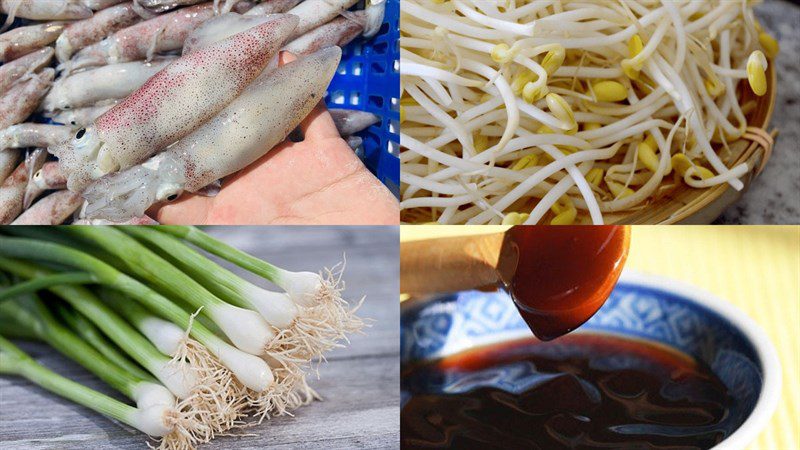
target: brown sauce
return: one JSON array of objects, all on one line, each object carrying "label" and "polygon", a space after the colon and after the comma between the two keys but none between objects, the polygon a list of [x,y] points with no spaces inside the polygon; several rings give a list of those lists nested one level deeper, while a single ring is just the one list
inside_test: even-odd
[{"label": "brown sauce", "polygon": [[552,342],[541,342],[532,338],[478,348],[427,364],[403,369],[402,378],[401,447],[407,449],[455,448],[470,449],[703,449],[713,447],[727,436],[733,399],[724,385],[707,366],[685,355],[651,343],[608,335],[587,333],[566,336]]},{"label": "brown sauce", "polygon": [[519,226],[510,230],[513,241],[519,248],[519,261],[513,278],[507,286],[521,314],[535,335],[543,340],[550,340],[573,330],[589,319],[603,304],[610,294],[620,275],[627,255],[630,239],[630,228],[621,226],[569,226],[565,227]]}]

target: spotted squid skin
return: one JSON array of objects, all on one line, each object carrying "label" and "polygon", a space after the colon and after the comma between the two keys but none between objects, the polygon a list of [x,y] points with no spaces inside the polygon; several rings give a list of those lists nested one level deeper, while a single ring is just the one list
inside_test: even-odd
[{"label": "spotted squid skin", "polygon": [[182,54],[185,55],[216,42],[223,40],[233,35],[283,16],[279,15],[252,16],[245,16],[232,12],[217,16],[205,22],[193,31],[185,40]]},{"label": "spotted squid skin", "polygon": [[51,68],[46,68],[26,81],[21,81],[12,86],[0,99],[0,129],[4,129],[18,123],[22,122],[36,110],[42,97],[46,94],[49,87],[53,80],[55,71]]},{"label": "spotted squid skin", "polygon": [[112,6],[97,12],[90,18],[69,24],[56,41],[56,56],[61,63],[68,61],[73,53],[99,41],[120,30],[133,25],[142,19],[134,10],[131,2]]},{"label": "spotted squid skin", "polygon": [[108,65],[79,72],[56,80],[52,87],[42,102],[42,109],[49,112],[90,106],[109,99],[122,99],[141,87],[144,83],[174,60],[174,57],[147,62],[138,61]]},{"label": "spotted squid skin", "polygon": [[0,0],[0,9],[3,13],[26,19],[46,21],[53,20],[74,20],[85,19],[92,16],[92,10],[76,0],[49,0],[43,1],[23,0],[19,1],[15,0]]},{"label": "spotted squid skin", "polygon": [[204,3],[157,16],[153,18],[123,29],[103,40],[87,47],[76,53],[66,66],[68,70],[73,70],[93,66],[146,59],[153,54],[181,49],[188,34],[200,24],[213,17],[214,13],[212,3]]},{"label": "spotted squid skin", "polygon": [[79,134],[65,146],[56,147],[53,152],[61,159],[69,176],[69,189],[79,193],[93,180],[108,173],[130,167],[143,161],[189,133],[221,110],[244,90],[260,73],[297,25],[297,18],[285,15],[182,57],[166,67],[150,79],[140,88],[100,117],[83,134]]},{"label": "spotted squid skin", "polygon": [[287,12],[296,6],[302,0],[264,0],[259,4],[254,6],[247,11],[244,15],[258,15],[282,13]]},{"label": "spotted squid skin", "polygon": [[27,209],[12,222],[11,225],[59,225],[72,216],[74,212],[78,210],[85,200],[79,194],[66,190],[60,190],[49,195],[40,200]]},{"label": "spotted squid skin", "polygon": [[8,62],[37,51],[48,45],[57,39],[64,29],[65,25],[61,23],[54,22],[49,23],[25,26],[15,28],[0,35],[0,62]]},{"label": "spotted squid skin", "polygon": [[341,48],[329,47],[306,57],[278,68],[267,78],[251,86],[227,108],[210,121],[171,147],[168,152],[176,156],[184,163],[186,179],[185,190],[195,192],[216,180],[241,170],[254,162],[283,140],[311,111],[322,99],[341,58]]},{"label": "spotted squid skin", "polygon": [[356,11],[348,17],[339,17],[310,31],[303,35],[298,37],[285,46],[283,50],[288,51],[298,56],[312,53],[322,48],[333,46],[338,46],[343,47],[349,43],[363,32],[366,21],[366,15],[364,11]]},{"label": "spotted squid skin", "polygon": [[42,148],[46,148],[52,145],[56,145],[69,139],[72,134],[70,127],[58,125],[35,123],[24,123],[13,125],[0,131],[0,149],[16,149],[33,147]]}]

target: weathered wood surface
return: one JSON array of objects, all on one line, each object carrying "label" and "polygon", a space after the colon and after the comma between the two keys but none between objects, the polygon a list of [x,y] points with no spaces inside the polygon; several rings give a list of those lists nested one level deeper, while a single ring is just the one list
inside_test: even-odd
[{"label": "weathered wood surface", "polygon": [[[275,418],[246,432],[256,436],[220,437],[201,449],[240,449],[273,448],[280,449],[399,448],[399,366],[398,239],[396,227],[234,227],[206,229],[211,233],[244,250],[292,270],[312,270],[336,264],[346,254],[346,295],[347,299],[367,298],[360,315],[374,320],[363,335],[352,336],[350,347],[333,351],[320,369],[320,379],[311,379],[310,383],[325,399],[299,409],[294,417]],[[49,393],[21,379],[0,376],[0,450],[61,449],[146,449],[145,436]],[[43,345],[24,343],[22,347],[45,365],[74,380],[113,395],[113,391],[80,367]]]}]

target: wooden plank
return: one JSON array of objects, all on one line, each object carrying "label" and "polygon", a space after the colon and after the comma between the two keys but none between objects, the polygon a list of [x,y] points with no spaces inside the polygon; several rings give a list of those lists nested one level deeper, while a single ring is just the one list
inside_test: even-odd
[{"label": "wooden plank", "polygon": [[[297,410],[295,417],[274,418],[259,426],[245,430],[246,436],[220,437],[202,447],[207,449],[292,448],[399,448],[399,371],[398,240],[396,227],[226,227],[207,231],[255,255],[295,270],[317,270],[324,264],[337,264],[343,252],[347,252],[347,266],[344,278],[347,284],[347,297],[353,299],[367,295],[360,316],[374,319],[364,334],[352,336],[350,347],[331,352],[327,362],[320,366],[320,379],[311,378],[310,383],[325,399]],[[47,392],[21,379],[0,376],[0,448],[5,450],[54,449],[145,449],[145,436]],[[22,347],[38,360],[59,373],[117,398],[122,398],[83,369],[44,345],[31,343],[20,343]],[[255,277],[249,277],[266,288],[269,284]]]}]

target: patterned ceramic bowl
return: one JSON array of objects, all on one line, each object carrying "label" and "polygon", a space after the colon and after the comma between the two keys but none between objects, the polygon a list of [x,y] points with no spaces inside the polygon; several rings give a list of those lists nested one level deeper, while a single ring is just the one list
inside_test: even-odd
[{"label": "patterned ceramic bowl", "polygon": [[[730,390],[737,401],[728,423],[728,436],[716,449],[743,449],[763,429],[777,405],[781,383],[780,366],[775,349],[763,331],[745,314],[728,303],[694,287],[672,280],[626,272],[605,304],[596,315],[576,332],[604,332],[645,339],[667,345],[705,362]],[[450,355],[473,347],[531,335],[529,330],[507,294],[471,291],[403,303],[401,314],[401,365]]]}]

